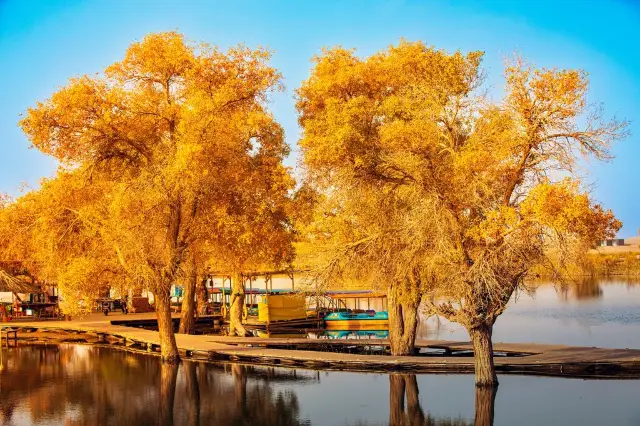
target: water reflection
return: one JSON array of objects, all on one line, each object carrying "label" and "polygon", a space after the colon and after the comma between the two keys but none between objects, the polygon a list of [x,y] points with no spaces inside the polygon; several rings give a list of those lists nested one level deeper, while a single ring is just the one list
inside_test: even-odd
[{"label": "water reflection", "polygon": [[640,388],[640,381],[588,381],[506,375],[500,378],[501,384],[497,395],[492,389],[474,389],[472,375],[452,375],[370,374],[316,371],[227,364],[216,364],[185,362],[179,366],[161,365],[158,358],[109,348],[77,345],[46,346],[23,346],[3,351],[4,370],[0,371],[0,425],[171,425],[334,425],[403,426],[414,425],[465,426],[474,424],[480,426],[559,424],[571,426],[597,424],[640,425],[640,410],[636,401]]},{"label": "water reflection", "polygon": [[158,425],[172,425],[174,416],[174,406],[176,390],[176,386],[179,366],[174,364],[163,364],[161,366],[161,376],[160,391],[159,406]]},{"label": "water reflection", "polygon": [[[615,348],[638,348],[638,342],[635,336],[640,335],[640,279],[616,279],[588,278],[559,286],[549,282],[531,283],[531,291],[520,293],[511,300],[505,313],[499,317],[494,327],[494,342],[527,342]],[[469,335],[462,326],[436,317],[431,317],[420,324],[418,332],[421,339],[468,341]]]},{"label": "water reflection", "polygon": [[39,347],[28,346],[4,352],[5,369],[0,374],[0,411],[2,424],[62,424],[85,425],[108,424],[154,424],[163,425],[180,424],[195,425],[199,424],[308,425],[310,421],[300,420],[298,398],[294,393],[279,391],[272,385],[289,381],[301,382],[318,380],[318,373],[246,366],[237,364],[217,365],[185,362],[180,366],[161,364],[157,358],[105,348],[84,346]]},{"label": "water reflection", "polygon": [[[460,418],[455,419],[445,418],[436,418],[424,413],[420,403],[418,384],[416,375],[410,374],[394,374],[389,376],[390,409],[389,418],[389,426],[411,426],[415,425],[432,426],[462,426],[473,425],[473,423]],[[489,426],[493,426],[493,407],[495,399],[495,392],[492,392],[491,401],[481,400],[480,409],[490,411],[489,416],[484,413],[476,414],[476,425]],[[481,399],[487,396],[486,392],[482,392]],[[476,402],[476,410],[479,406],[477,400]]]},{"label": "water reflection", "polygon": [[589,300],[598,299],[603,297],[603,291],[600,283],[600,279],[593,277],[584,277],[572,282],[568,283],[560,287],[560,294],[563,300],[574,300],[578,301],[583,300]]},{"label": "water reflection", "polygon": [[[24,346],[3,352],[5,369],[0,374],[0,423],[4,425],[21,424],[66,424],[70,425],[123,424],[192,425],[208,424],[231,425],[271,425],[288,426],[312,424],[311,420],[303,418],[297,393],[289,385],[320,384],[321,373],[308,370],[294,370],[234,364],[216,364],[185,362],[179,366],[161,364],[158,358],[106,348],[76,345],[55,346]],[[438,419],[424,412],[420,404],[416,375],[389,375],[389,426],[417,425],[466,425],[471,423],[462,420]],[[324,389],[324,393],[340,392],[340,389]],[[378,424],[365,421],[361,424]],[[357,378],[366,376],[352,375]]]},{"label": "water reflection", "polygon": [[498,389],[497,387],[483,387],[479,388],[475,388],[475,426],[493,426],[494,422],[495,402]]},{"label": "water reflection", "polygon": [[185,381],[186,385],[187,413],[187,425],[191,426],[200,424],[200,391],[197,374],[197,369],[196,371],[197,363],[189,362],[184,364]]},{"label": "water reflection", "polygon": [[[233,380],[233,397],[225,398],[217,403],[229,411],[220,424],[238,425],[242,424],[259,425],[281,425],[285,426],[302,425],[310,425],[309,421],[301,420],[298,399],[294,392],[278,392],[270,385],[273,378],[275,382],[295,379],[295,376],[280,376],[271,368],[272,375],[263,376],[261,382],[256,383],[252,380],[249,386],[249,375],[256,368],[232,363],[231,368]],[[203,415],[208,424],[213,420],[216,413],[205,411]]]}]

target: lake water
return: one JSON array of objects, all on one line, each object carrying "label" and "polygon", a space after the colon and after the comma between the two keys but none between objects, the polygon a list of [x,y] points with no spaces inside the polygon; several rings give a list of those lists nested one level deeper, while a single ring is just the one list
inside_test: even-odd
[{"label": "lake water", "polygon": [[[520,293],[517,297],[513,298],[504,314],[499,317],[494,327],[494,342],[546,343],[616,348],[640,348],[640,280],[601,280],[586,280],[563,290],[549,283],[540,283],[531,294]],[[428,318],[419,329],[420,338],[444,340],[469,340],[468,334],[460,325],[436,318]]]},{"label": "lake water", "polygon": [[[640,425],[640,380],[586,380],[525,376],[501,376],[497,394],[476,392],[472,375],[396,375],[330,372],[241,365],[185,362],[177,368],[162,365],[157,357],[89,345],[24,346],[2,350],[3,369],[0,373],[0,425],[138,425],[157,424],[196,425],[430,425],[451,426],[476,425]],[[600,281],[557,292],[552,285],[540,285],[533,295],[521,295],[498,321],[495,330],[495,341],[542,342],[615,347],[640,347],[640,285],[634,282]],[[421,328],[422,337],[445,339],[467,339],[466,332],[456,325],[429,319],[430,326]]]},{"label": "lake water", "polygon": [[[186,425],[395,425],[473,425],[475,416],[476,398],[472,375],[395,375],[330,372],[240,365],[185,362],[178,368],[163,366],[157,357],[114,349],[81,345],[27,346],[3,350],[4,369],[0,374],[0,422],[4,425],[137,425],[167,424]],[[517,376],[502,376],[495,402],[493,425],[640,425],[640,407],[636,399],[640,392],[640,381],[594,381]],[[485,395],[479,405],[482,411],[478,424],[490,425],[492,397]]]}]

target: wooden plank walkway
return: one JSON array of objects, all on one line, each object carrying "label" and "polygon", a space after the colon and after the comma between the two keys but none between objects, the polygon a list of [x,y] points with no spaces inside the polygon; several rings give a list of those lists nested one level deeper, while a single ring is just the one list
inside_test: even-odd
[{"label": "wooden plank walkway", "polygon": [[[288,338],[278,337],[263,338],[253,337],[248,338],[240,337],[214,336],[208,336],[209,341],[230,345],[245,346],[278,347],[319,346],[389,346],[390,343],[388,339],[363,338],[352,338],[342,339],[322,338],[312,339],[292,337]],[[552,345],[501,343],[497,343],[493,346],[495,351],[511,354],[532,354],[541,353],[546,350],[556,349],[565,347],[566,346]],[[415,344],[416,348],[439,349],[449,353],[473,351],[471,342],[440,341],[438,340],[417,340]]]},{"label": "wooden plank walkway", "polygon": [[[317,339],[282,339],[240,338],[204,335],[187,335],[176,334],[177,345],[184,356],[213,360],[226,360],[239,362],[336,370],[389,372],[398,371],[425,373],[456,373],[473,371],[473,356],[408,356],[402,357],[307,350],[315,346],[374,345],[387,345],[389,341],[374,339],[349,339],[345,340]],[[495,358],[496,368],[500,373],[531,374],[579,377],[616,378],[640,378],[640,349],[609,349],[555,345],[502,343],[495,343],[496,352],[531,354],[524,356],[504,356]],[[16,322],[1,324],[20,331],[20,336],[27,335],[28,329],[43,332],[82,334],[95,337],[98,341],[113,341],[130,347],[157,351],[160,345],[159,334],[154,331],[111,324],[110,320],[123,319],[117,317],[93,316],[83,320],[68,321]],[[447,350],[453,353],[472,350],[469,342],[436,341],[419,341],[418,347]],[[306,350],[286,349],[281,346],[302,347]]]}]

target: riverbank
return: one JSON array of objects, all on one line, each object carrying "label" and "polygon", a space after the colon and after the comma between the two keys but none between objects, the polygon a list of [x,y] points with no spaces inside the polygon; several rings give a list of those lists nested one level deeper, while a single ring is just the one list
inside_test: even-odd
[{"label": "riverbank", "polygon": [[[177,344],[183,357],[191,359],[232,361],[252,364],[286,366],[328,370],[383,372],[397,371],[416,373],[473,373],[473,357],[458,355],[463,352],[472,350],[469,342],[441,341],[417,341],[417,347],[444,352],[435,356],[428,355],[399,357],[384,355],[353,354],[331,351],[339,346],[349,345],[386,346],[389,342],[383,339],[359,340],[335,340],[239,338],[204,335],[176,335]],[[555,345],[507,343],[496,343],[494,347],[496,352],[511,356],[500,356],[495,358],[497,372],[504,374],[527,374],[565,377],[616,378],[640,378],[640,349],[612,349]],[[120,348],[155,353],[159,351],[160,341],[158,332],[112,324],[111,321],[142,319],[151,314],[106,317],[102,315],[92,315],[84,319],[69,321],[19,321],[1,324],[18,330],[19,341],[33,343],[41,341],[49,343],[73,342],[78,343],[108,344]],[[321,351],[313,347],[321,345],[326,349]]]}]

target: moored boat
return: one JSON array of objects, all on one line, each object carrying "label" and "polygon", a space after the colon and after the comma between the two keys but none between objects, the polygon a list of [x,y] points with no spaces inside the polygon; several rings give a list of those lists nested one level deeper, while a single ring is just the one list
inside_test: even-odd
[{"label": "moored boat", "polygon": [[341,312],[332,312],[326,315],[324,319],[327,329],[340,329],[344,330],[355,329],[384,329],[388,328],[389,322],[388,312],[384,311],[379,312],[371,311],[356,313],[340,311]]}]

